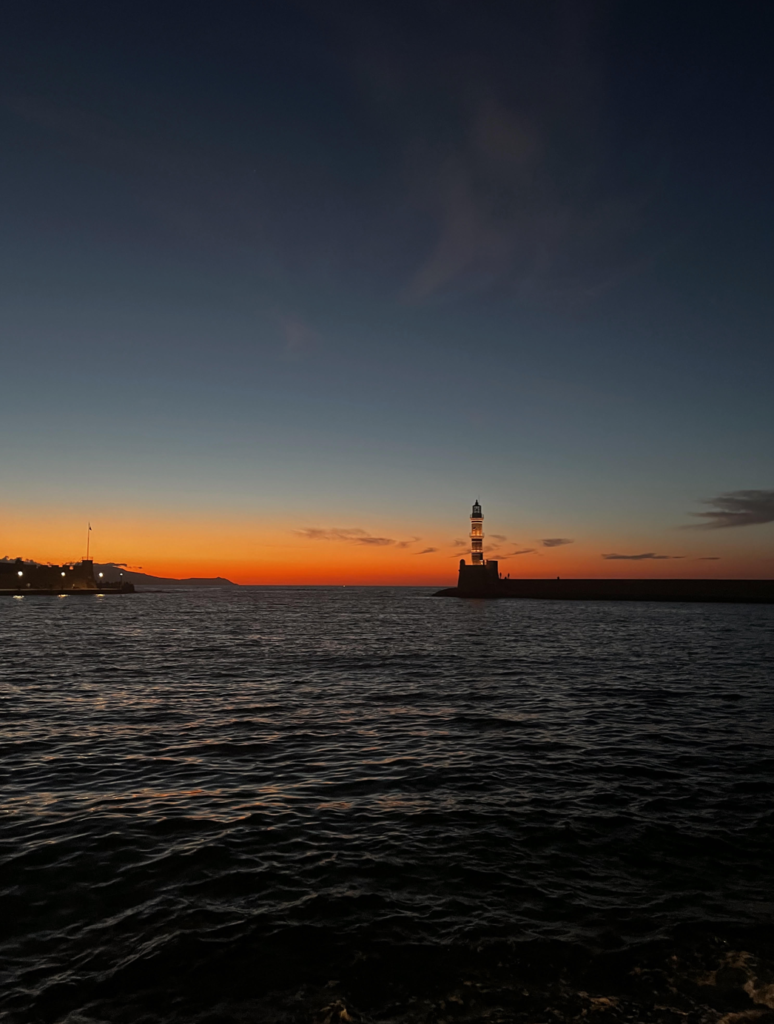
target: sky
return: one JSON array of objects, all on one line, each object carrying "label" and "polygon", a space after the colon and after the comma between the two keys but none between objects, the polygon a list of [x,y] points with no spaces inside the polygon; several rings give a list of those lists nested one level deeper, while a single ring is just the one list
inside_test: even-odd
[{"label": "sky", "polygon": [[3,6],[0,20],[0,555],[58,562],[83,557],[89,521],[93,557],[172,577],[221,575],[243,583],[451,584],[466,548],[471,504],[484,505],[485,553],[513,576],[774,577],[774,132],[774,7],[758,3],[701,5],[586,0],[464,3],[435,0],[360,2],[99,3],[31,1]]}]

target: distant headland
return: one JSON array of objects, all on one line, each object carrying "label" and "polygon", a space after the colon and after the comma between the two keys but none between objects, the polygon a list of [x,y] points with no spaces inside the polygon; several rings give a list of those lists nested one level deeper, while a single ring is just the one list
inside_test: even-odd
[{"label": "distant headland", "polygon": [[122,580],[140,585],[206,586],[227,586],[236,587],[240,585],[222,577],[198,577],[181,579],[156,576],[137,571],[133,571],[115,563],[95,564],[95,571],[102,571],[105,579],[112,581]]},{"label": "distant headland", "polygon": [[439,591],[435,596],[444,597],[501,599],[526,599],[686,602],[774,603],[774,580],[662,579],[504,579],[500,573],[497,560],[485,560],[483,550],[483,514],[481,504],[476,500],[471,512],[471,563],[460,560],[457,586]]}]

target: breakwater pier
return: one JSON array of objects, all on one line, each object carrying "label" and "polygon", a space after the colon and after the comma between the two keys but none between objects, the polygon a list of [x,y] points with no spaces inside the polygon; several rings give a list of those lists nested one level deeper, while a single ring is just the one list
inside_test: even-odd
[{"label": "breakwater pier", "polygon": [[457,586],[438,591],[435,596],[442,597],[500,599],[532,599],[586,601],[698,602],[768,604],[774,603],[774,580],[704,579],[519,579],[503,578],[499,571],[498,560],[485,559],[483,547],[483,512],[478,499],[473,505],[471,517],[471,563],[460,560]]},{"label": "breakwater pier", "polygon": [[[497,599],[538,599],[571,601],[646,601],[663,602],[774,603],[774,580],[638,579],[501,579],[484,574],[478,579],[471,573],[461,571],[458,586],[439,591],[435,596],[444,597]],[[466,565],[466,571],[474,568]]]}]

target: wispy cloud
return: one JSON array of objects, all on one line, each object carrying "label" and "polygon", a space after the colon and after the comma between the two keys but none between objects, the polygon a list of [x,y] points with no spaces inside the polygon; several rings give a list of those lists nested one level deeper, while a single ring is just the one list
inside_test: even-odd
[{"label": "wispy cloud", "polygon": [[680,559],[686,556],[677,556],[647,552],[648,553],[628,554],[620,554],[614,553],[606,554],[602,554],[602,558],[608,560],[629,560],[633,561],[652,560],[659,560]]},{"label": "wispy cloud", "polygon": [[563,143],[541,114],[504,104],[492,92],[466,104],[468,129],[452,151],[443,146],[427,152],[420,186],[427,212],[436,219],[436,236],[407,291],[408,298],[420,301],[439,294],[507,287],[523,294],[584,295],[613,287],[628,273],[636,273],[644,254],[631,249],[623,266],[616,266],[615,255],[642,223],[645,194],[626,191],[613,194],[602,186],[604,158],[595,150],[594,131],[578,117],[580,88],[565,100],[574,112],[573,148],[584,165],[595,169],[581,188],[572,190],[552,166]]},{"label": "wispy cloud", "polygon": [[415,552],[416,555],[423,555],[437,552],[438,549],[434,547],[429,547],[418,552]]},{"label": "wispy cloud", "polygon": [[296,316],[279,316],[279,322],[284,338],[284,346],[285,354],[292,358],[297,358],[312,350],[319,341],[320,337],[316,330]]},{"label": "wispy cloud", "polygon": [[696,559],[698,560],[720,560],[720,556],[703,556],[698,558]]},{"label": "wispy cloud", "polygon": [[[297,535],[310,540],[319,540],[343,542],[366,546],[388,546],[398,544],[393,538],[373,536],[363,529],[357,528],[334,528],[330,529],[316,528],[307,528],[294,531]],[[410,542],[400,542],[400,546],[407,546]]]},{"label": "wispy cloud", "polygon": [[507,537],[503,535],[497,534],[489,534],[493,539],[501,543],[507,541]]},{"label": "wispy cloud", "polygon": [[701,524],[693,524],[683,528],[694,529],[717,529],[757,525],[774,522],[774,490],[742,490],[723,493],[715,498],[704,501],[703,504],[711,506],[711,510],[706,512],[692,513],[692,515],[703,520]]},{"label": "wispy cloud", "polygon": [[513,551],[507,554],[500,556],[502,560],[506,559],[510,557],[532,553],[536,553],[536,549],[532,548],[527,548]]},{"label": "wispy cloud", "polygon": [[457,539],[453,541],[452,546],[457,548],[462,547],[464,548],[468,546],[468,542],[464,540]]},{"label": "wispy cloud", "polygon": [[573,539],[561,538],[548,538],[540,540],[544,547],[551,548],[566,545],[573,543]]}]

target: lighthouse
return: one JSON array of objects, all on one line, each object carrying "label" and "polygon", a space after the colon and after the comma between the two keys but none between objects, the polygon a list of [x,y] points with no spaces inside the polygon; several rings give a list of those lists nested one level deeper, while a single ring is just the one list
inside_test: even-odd
[{"label": "lighthouse", "polygon": [[477,498],[472,508],[472,512],[470,517],[471,525],[470,540],[471,538],[471,564],[474,566],[484,566],[483,547],[483,515],[481,506]]},{"label": "lighthouse", "polygon": [[483,545],[483,514],[481,505],[478,498],[473,505],[470,517],[470,565],[461,558],[459,566],[458,593],[463,596],[498,596],[501,588],[497,560],[484,560]]}]

